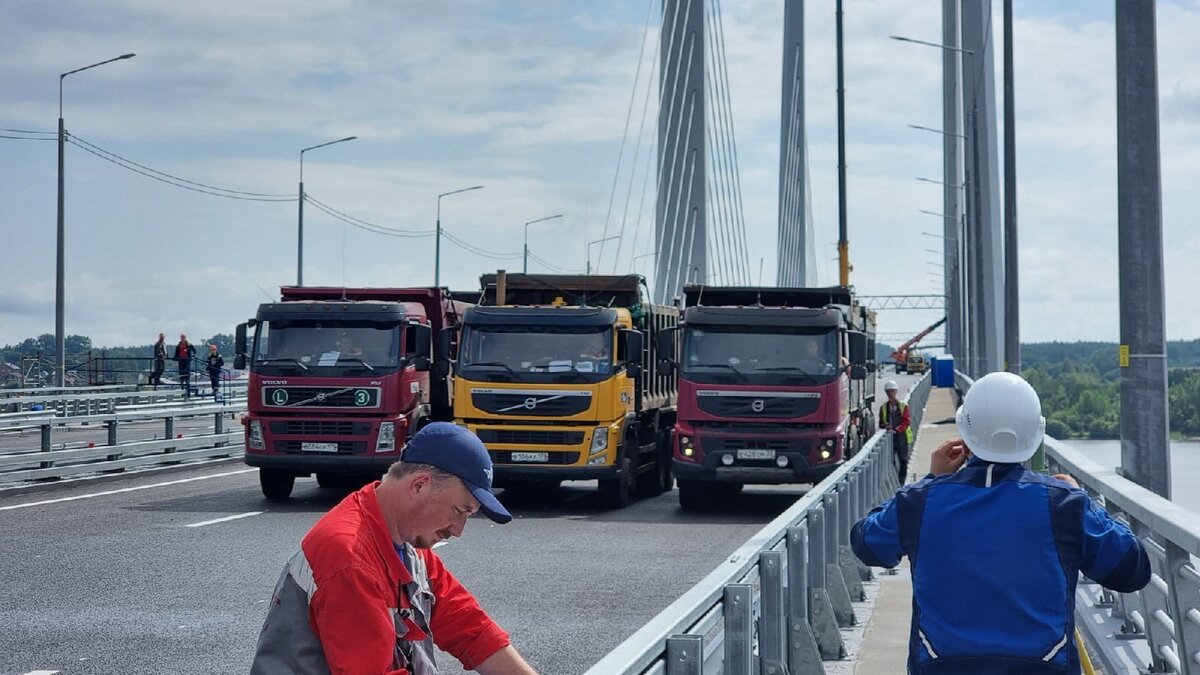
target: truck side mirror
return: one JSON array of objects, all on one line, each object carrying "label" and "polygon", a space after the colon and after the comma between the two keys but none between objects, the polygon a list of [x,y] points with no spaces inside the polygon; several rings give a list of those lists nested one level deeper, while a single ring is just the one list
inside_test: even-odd
[{"label": "truck side mirror", "polygon": [[235,349],[234,368],[237,370],[245,370],[247,363],[246,350],[247,352],[247,333],[248,323],[241,323],[236,326],[234,345]]},{"label": "truck side mirror", "polygon": [[409,350],[417,358],[424,358],[427,362],[431,355],[431,350],[432,332],[430,326],[423,324],[417,324],[412,327],[411,334],[413,341],[409,346]]},{"label": "truck side mirror", "polygon": [[861,365],[867,363],[867,345],[868,341],[865,333],[857,332],[848,332],[849,360],[852,365]]},{"label": "truck side mirror", "polygon": [[676,364],[675,344],[676,334],[679,327],[673,327],[661,330],[657,333],[656,340],[657,356],[660,366],[664,361],[671,366]]},{"label": "truck side mirror", "polygon": [[640,331],[625,329],[618,331],[617,348],[617,360],[627,366],[636,365],[640,368],[642,361],[644,344],[643,335]]},{"label": "truck side mirror", "polygon": [[867,370],[866,366],[859,364],[855,365],[851,365],[849,375],[852,380],[865,380],[867,377]]},{"label": "truck side mirror", "polygon": [[434,337],[433,354],[431,374],[438,379],[443,379],[450,375],[451,367],[451,344],[456,326],[452,326],[441,329]]}]

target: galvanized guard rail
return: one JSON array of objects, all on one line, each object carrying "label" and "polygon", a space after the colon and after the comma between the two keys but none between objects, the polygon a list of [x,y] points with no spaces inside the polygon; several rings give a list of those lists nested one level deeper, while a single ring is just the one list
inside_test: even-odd
[{"label": "galvanized guard rail", "polygon": [[[34,393],[0,399],[0,425],[5,420],[17,419],[29,413],[54,414],[65,416],[83,416],[117,412],[121,407],[154,404],[160,404],[184,401],[183,392],[176,386],[164,385],[158,389],[136,389],[121,387],[116,390],[98,391],[92,388],[86,393],[69,389],[49,390],[44,394],[34,389]],[[244,406],[246,391],[245,381],[229,383],[231,394],[224,397],[228,404]]]},{"label": "galvanized guard rail", "polygon": [[[242,452],[242,429],[227,430],[226,417],[245,410],[244,404],[237,406],[211,404],[185,407],[170,407],[92,415],[56,416],[46,412],[34,413],[15,413],[20,419],[0,420],[0,429],[7,427],[40,428],[39,450],[0,454],[0,483],[61,477],[167,463],[178,463],[185,460],[230,456]],[[54,429],[76,424],[96,424],[105,426],[107,442],[95,446],[54,449]],[[162,439],[120,442],[119,437],[120,426],[155,421],[161,421],[163,425]],[[197,434],[177,436],[175,426],[176,419],[211,416],[211,426]]]},{"label": "galvanized guard rail", "polygon": [[[1200,675],[1200,575],[1197,560],[1200,555],[1200,515],[1163,498],[1120,475],[1119,470],[1102,466],[1066,443],[1045,437],[1047,467],[1050,473],[1066,473],[1072,476],[1089,495],[1116,517],[1128,524],[1147,549],[1153,573],[1150,584],[1143,590],[1132,594],[1113,593],[1082,576],[1076,608],[1079,628],[1087,632],[1091,644],[1098,648],[1092,656],[1100,661],[1106,672],[1126,672],[1132,667],[1151,667],[1150,672]],[[1114,620],[1106,624],[1088,621],[1086,613],[1097,609],[1106,613]],[[971,386],[971,379],[959,373],[955,381],[964,392]],[[1145,649],[1130,649],[1130,640],[1145,644]],[[1130,663],[1131,655],[1146,656],[1140,663]]]},{"label": "galvanized guard rail", "polygon": [[[865,599],[861,582],[870,579],[870,571],[853,557],[848,541],[850,526],[899,487],[889,435],[878,432],[856,455],[742,545],[717,568],[588,670],[586,675],[696,675],[722,673],[728,675],[771,675],[825,673],[823,661],[845,658],[845,649],[840,629],[855,624],[852,601]],[[918,429],[931,386],[928,374],[908,391],[913,429]]]}]

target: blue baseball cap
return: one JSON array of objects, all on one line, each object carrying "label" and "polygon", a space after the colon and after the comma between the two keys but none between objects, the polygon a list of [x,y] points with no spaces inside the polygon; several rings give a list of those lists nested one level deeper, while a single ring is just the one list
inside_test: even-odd
[{"label": "blue baseball cap", "polygon": [[431,465],[459,477],[478,501],[481,509],[492,521],[503,524],[512,520],[512,516],[493,494],[491,488],[493,472],[491,459],[486,448],[476,435],[467,429],[448,422],[433,422],[424,427],[409,440],[402,453],[401,461]]}]

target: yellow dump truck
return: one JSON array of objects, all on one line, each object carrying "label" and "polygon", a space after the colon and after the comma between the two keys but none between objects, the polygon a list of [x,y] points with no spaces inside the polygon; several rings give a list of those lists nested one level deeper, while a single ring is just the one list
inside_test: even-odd
[{"label": "yellow dump truck", "polygon": [[499,274],[482,276],[477,305],[465,310],[459,332],[448,331],[437,349],[447,355],[456,340],[454,415],[457,423],[474,431],[488,448],[494,464],[494,485],[513,491],[540,492],[556,488],[562,481],[598,479],[604,501],[612,508],[624,507],[637,495],[652,496],[672,488],[670,431],[676,420],[675,377],[660,369],[656,352],[657,334],[679,325],[678,309],[651,303],[644,279],[638,275],[602,276]]}]

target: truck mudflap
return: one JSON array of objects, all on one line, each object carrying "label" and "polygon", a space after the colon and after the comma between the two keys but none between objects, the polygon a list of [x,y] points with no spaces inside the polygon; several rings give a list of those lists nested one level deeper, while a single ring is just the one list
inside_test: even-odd
[{"label": "truck mudflap", "polygon": [[828,476],[839,466],[840,462],[811,466],[804,455],[778,455],[788,458],[788,464],[783,466],[722,465],[719,455],[713,454],[706,457],[702,463],[683,461],[673,457],[671,467],[676,479],[680,481],[690,481],[753,484],[773,484],[816,483]]}]

